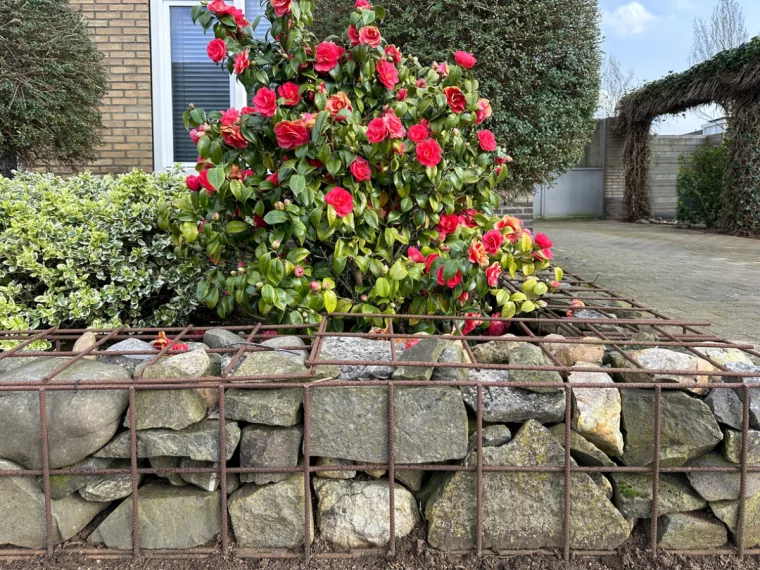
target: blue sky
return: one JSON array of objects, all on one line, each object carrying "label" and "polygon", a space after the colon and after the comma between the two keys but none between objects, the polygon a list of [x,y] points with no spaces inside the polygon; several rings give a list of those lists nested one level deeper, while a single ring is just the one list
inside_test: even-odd
[{"label": "blue sky", "polygon": [[[638,80],[652,80],[660,78],[670,71],[680,71],[686,69],[693,38],[693,22],[696,17],[709,18],[718,0],[599,0],[603,16],[602,29],[604,37],[603,50],[607,53],[615,56],[625,70],[633,69]],[[681,134],[698,129],[704,121],[689,113],[685,118],[670,117],[658,124],[656,130],[661,134]],[[748,31],[751,36],[760,34],[760,0],[739,0],[744,12]]]}]

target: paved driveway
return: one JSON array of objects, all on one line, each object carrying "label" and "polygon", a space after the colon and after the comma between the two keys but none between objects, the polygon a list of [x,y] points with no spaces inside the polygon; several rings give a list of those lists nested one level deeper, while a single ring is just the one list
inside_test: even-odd
[{"label": "paved driveway", "polygon": [[760,343],[760,240],[719,235],[689,230],[676,229],[670,226],[629,224],[607,221],[536,221],[536,230],[547,234],[555,243],[553,250],[558,265],[587,279],[598,278],[597,283],[651,306],[674,318],[712,322],[713,326],[702,329],[729,339]]}]

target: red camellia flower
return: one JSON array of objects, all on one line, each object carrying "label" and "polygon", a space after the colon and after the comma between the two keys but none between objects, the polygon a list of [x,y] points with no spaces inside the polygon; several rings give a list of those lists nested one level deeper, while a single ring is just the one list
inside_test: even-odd
[{"label": "red camellia flower", "polygon": [[207,49],[207,53],[209,57],[214,63],[218,63],[222,61],[226,56],[227,52],[227,47],[224,40],[218,38],[213,40],[208,44]]},{"label": "red camellia flower", "polygon": [[358,32],[355,26],[353,24],[348,27],[347,34],[352,47],[359,45],[360,41]]},{"label": "red camellia flower", "polygon": [[[472,331],[484,322],[480,320],[468,320],[464,322],[462,329],[462,334],[466,335],[472,332]],[[465,316],[468,317],[478,317],[481,316],[477,313],[466,313]]]},{"label": "red camellia flower", "polygon": [[408,258],[417,263],[425,263],[426,259],[417,248],[413,247],[409,247],[407,253]]},{"label": "red camellia flower", "polygon": [[234,6],[229,5],[223,0],[213,0],[207,5],[207,9],[211,12],[215,14],[219,17],[229,14],[231,14],[234,9]]},{"label": "red camellia flower", "polygon": [[[491,321],[489,325],[489,336],[503,336],[509,328],[510,323],[501,321]],[[495,313],[491,316],[498,319],[499,313]]]},{"label": "red camellia flower", "polygon": [[443,92],[446,97],[448,105],[452,111],[458,114],[464,111],[466,107],[466,100],[462,91],[457,87],[454,86],[444,87]]},{"label": "red camellia flower", "polygon": [[442,242],[448,234],[455,233],[460,223],[460,219],[458,215],[454,214],[445,214],[440,216],[440,220],[435,230],[439,233],[439,238]]},{"label": "red camellia flower", "polygon": [[191,139],[193,143],[197,145],[204,133],[203,131],[203,127],[201,125],[200,130],[194,129],[191,130],[189,134]]},{"label": "red camellia flower", "polygon": [[391,138],[396,139],[403,139],[406,135],[406,130],[401,121],[392,110],[389,110],[384,113],[383,118]]},{"label": "red camellia flower", "polygon": [[357,157],[350,166],[350,170],[353,176],[358,182],[367,181],[371,179],[371,169],[368,161],[361,157]]},{"label": "red camellia flower", "polygon": [[373,48],[379,46],[382,40],[381,34],[378,28],[374,26],[363,26],[359,32],[359,39],[360,43],[364,45],[368,45]]},{"label": "red camellia flower", "polygon": [[470,228],[474,228],[478,226],[477,222],[475,221],[474,216],[479,213],[474,209],[465,209],[460,213],[461,223],[466,226]]},{"label": "red camellia flower", "polygon": [[496,150],[497,146],[496,140],[494,134],[489,130],[480,130],[477,134],[479,140],[480,146],[483,150],[487,152],[491,152]]},{"label": "red camellia flower", "polygon": [[417,143],[421,143],[428,137],[429,133],[428,125],[424,122],[420,122],[422,123],[411,126],[408,131],[409,138],[412,142]]},{"label": "red camellia flower", "polygon": [[423,89],[427,87],[425,79],[420,78],[415,82],[416,87]]},{"label": "red camellia flower", "polygon": [[458,65],[465,69],[471,68],[475,65],[477,61],[475,57],[471,54],[467,52],[463,51],[457,51],[453,54]]},{"label": "red camellia flower", "polygon": [[227,126],[237,124],[239,120],[240,114],[236,108],[230,108],[224,112],[220,120],[220,124],[223,126]]},{"label": "red camellia flower", "polygon": [[277,143],[280,148],[287,149],[293,149],[308,143],[310,139],[310,131],[300,119],[295,121],[283,121],[279,123],[274,127],[274,131],[277,138]]},{"label": "red camellia flower", "polygon": [[258,214],[254,213],[254,226],[258,228],[262,228],[267,226],[267,225],[263,218]]},{"label": "red camellia flower", "polygon": [[237,54],[234,59],[234,73],[238,75],[242,74],[249,66],[250,62],[249,57],[249,49]]},{"label": "red camellia flower", "polygon": [[482,242],[474,238],[469,249],[469,255],[468,257],[469,261],[482,267],[488,266],[489,258],[487,252],[486,252]]},{"label": "red camellia flower", "polygon": [[435,260],[436,259],[440,257],[439,254],[429,254],[429,255],[425,257],[425,263],[426,267],[425,269],[425,273],[429,273],[431,270],[432,265]]},{"label": "red camellia flower", "polygon": [[216,188],[209,182],[208,177],[208,170],[202,170],[198,175],[198,179],[202,187],[206,190],[208,194],[210,194],[216,191]]},{"label": "red camellia flower", "polygon": [[278,93],[280,97],[284,99],[283,104],[287,106],[297,106],[301,99],[299,92],[299,86],[295,83],[291,82],[287,82],[278,87]]},{"label": "red camellia flower", "polygon": [[191,175],[186,178],[186,185],[189,190],[194,191],[198,191],[201,187],[201,183],[198,176],[194,175]]},{"label": "red camellia flower", "polygon": [[417,161],[424,166],[429,167],[437,166],[441,161],[441,156],[442,150],[439,144],[434,139],[427,139],[417,145],[416,150]]},{"label": "red camellia flower", "polygon": [[274,188],[279,186],[279,176],[278,172],[275,172],[271,174],[266,176],[265,179],[273,184]]},{"label": "red camellia flower", "polygon": [[458,300],[461,306],[464,306],[467,302],[469,298],[469,292],[464,291],[459,297]]},{"label": "red camellia flower", "polygon": [[325,197],[325,202],[328,204],[333,206],[338,217],[342,218],[353,212],[354,206],[353,197],[351,193],[340,187],[335,187],[329,191]]},{"label": "red camellia flower", "polygon": [[480,124],[492,116],[493,112],[490,102],[486,99],[480,99],[478,102],[476,112],[476,124]]},{"label": "red camellia flower", "polygon": [[393,62],[397,64],[401,62],[402,56],[401,52],[396,46],[391,44],[386,46],[384,50],[385,55],[390,58]]},{"label": "red camellia flower", "polygon": [[231,125],[229,126],[221,126],[220,133],[222,138],[226,144],[234,148],[242,149],[247,147],[248,143],[241,133],[239,125]]},{"label": "red camellia flower", "polygon": [[491,230],[483,236],[482,240],[485,250],[491,255],[495,255],[499,250],[501,246],[504,241],[504,237],[500,231],[495,230]]},{"label": "red camellia flower", "polygon": [[393,90],[398,82],[399,80],[399,75],[396,66],[391,62],[384,60],[378,60],[376,64],[376,69],[379,81],[388,89]]},{"label": "red camellia flower", "polygon": [[355,5],[355,9],[371,9],[371,7],[370,3],[366,0],[356,0]]},{"label": "red camellia flower", "polygon": [[498,262],[494,262],[486,271],[487,282],[490,287],[496,287],[498,283],[499,276],[501,275],[502,271],[501,267]]},{"label": "red camellia flower", "polygon": [[375,118],[369,122],[366,134],[369,142],[375,144],[382,142],[389,135],[387,124],[382,118]]},{"label": "red camellia flower", "polygon": [[453,277],[447,281],[444,278],[443,271],[444,273],[444,267],[445,266],[441,265],[437,272],[437,283],[440,285],[444,285],[452,289],[456,287],[461,283],[462,279],[462,274],[460,270],[458,270],[454,277]]},{"label": "red camellia flower", "polygon": [[325,105],[325,111],[329,112],[337,120],[345,120],[346,116],[337,117],[338,113],[344,109],[350,111],[354,111],[347,94],[341,91],[328,98]]},{"label": "red camellia flower", "polygon": [[340,58],[345,52],[344,48],[335,44],[334,42],[323,42],[316,46],[315,55],[316,59],[315,70],[319,72],[328,72],[337,66]]},{"label": "red camellia flower", "polygon": [[397,92],[396,96],[396,100],[398,101],[402,101],[406,99],[408,95],[408,93],[406,89],[401,89]]},{"label": "red camellia flower", "polygon": [[553,247],[553,242],[546,235],[542,233],[537,233],[534,239],[534,243],[541,249],[545,249]]},{"label": "red camellia flower", "polygon": [[287,14],[291,14],[291,8],[292,0],[270,0],[272,7],[274,12],[277,17],[281,17]]},{"label": "red camellia flower", "polygon": [[254,107],[257,113],[265,117],[271,117],[277,112],[277,96],[274,90],[265,87],[261,87],[253,98]]}]

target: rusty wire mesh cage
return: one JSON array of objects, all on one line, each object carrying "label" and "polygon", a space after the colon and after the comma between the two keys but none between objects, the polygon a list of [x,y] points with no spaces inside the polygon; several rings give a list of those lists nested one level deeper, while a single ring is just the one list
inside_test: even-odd
[{"label": "rusty wire mesh cage", "polygon": [[[105,356],[145,355],[149,365],[178,352],[169,344],[159,351],[104,351],[109,343],[130,338],[153,340],[159,329],[91,329],[98,341],[83,351],[73,352],[71,345],[85,330],[0,331],[0,341],[18,343],[0,354],[0,360],[31,356],[66,357],[54,371],[37,381],[10,380],[0,383],[0,393],[30,392],[38,394],[41,468],[0,471],[0,477],[39,477],[44,495],[46,549],[0,548],[0,559],[61,555],[108,557],[192,557],[218,554],[260,558],[333,558],[394,553],[396,548],[394,494],[396,475],[400,469],[439,472],[474,472],[476,485],[475,553],[479,556],[490,554],[483,541],[484,500],[482,484],[487,473],[559,473],[563,482],[563,537],[561,553],[567,561],[573,556],[608,555],[613,552],[573,549],[571,533],[573,475],[579,473],[642,473],[652,475],[651,548],[656,556],[658,549],[659,488],[662,474],[712,472],[739,475],[739,493],[734,545],[710,550],[677,551],[694,555],[730,554],[741,557],[760,554],[760,548],[745,548],[746,509],[749,474],[760,473],[760,466],[748,462],[751,390],[760,390],[760,385],[742,381],[756,373],[731,370],[705,353],[704,348],[734,348],[757,360],[760,356],[751,345],[735,343],[703,333],[699,328],[710,323],[671,320],[660,312],[574,276],[567,277],[562,287],[546,297],[547,304],[535,316],[498,320],[509,323],[514,337],[468,336],[462,344],[470,362],[420,362],[398,359],[396,343],[420,338],[405,331],[411,319],[452,320],[448,317],[408,315],[363,315],[383,319],[387,329],[372,333],[328,332],[331,319],[356,315],[325,315],[315,332],[302,325],[258,325],[224,327],[240,335],[240,346],[206,350],[210,353],[228,354],[231,358],[219,377],[145,378],[138,372],[129,380],[93,379],[74,381],[63,379],[64,372],[80,359]],[[641,374],[642,367],[629,347],[669,347],[698,357],[712,364],[710,390],[735,390],[743,395],[740,462],[729,467],[662,466],[660,457],[663,392],[685,389],[680,383],[629,382],[615,387],[654,392],[654,436],[651,465],[602,467],[577,465],[571,458],[573,389],[610,389],[608,384],[563,382],[559,387],[564,393],[564,465],[512,466],[483,464],[483,390],[500,387],[519,388],[558,388],[557,384],[534,382],[427,381],[421,380],[315,380],[318,366],[377,365],[378,361],[325,358],[321,350],[324,340],[332,336],[390,340],[391,356],[388,366],[541,371],[569,372],[599,372],[599,367],[567,366],[546,345],[606,345],[624,359],[626,367],[606,367],[602,371],[618,375]],[[258,390],[282,388],[286,379],[288,387],[303,391],[303,425],[302,462],[299,466],[229,467],[225,421],[218,421],[218,466],[211,468],[156,468],[140,466],[135,398],[141,390],[213,389],[218,395],[218,418],[225,419],[225,393],[227,389]],[[387,391],[387,462],[351,465],[351,471],[386,470],[388,474],[390,535],[387,547],[352,551],[315,551],[311,543],[313,506],[311,481],[313,473],[345,470],[345,466],[316,466],[311,462],[311,400],[315,392],[329,387],[384,387]],[[124,390],[128,392],[129,467],[102,469],[51,468],[46,400],[52,391]],[[475,423],[475,464],[404,464],[396,462],[396,388],[434,386],[468,387],[476,390]],[[152,550],[141,547],[139,477],[160,473],[218,473],[221,516],[219,544],[182,550]],[[237,546],[228,528],[227,474],[274,473],[302,473],[304,477],[304,546],[300,551],[254,550]],[[129,475],[131,479],[132,551],[89,547],[81,544],[56,544],[53,527],[51,477],[59,475]],[[271,349],[257,343],[283,329],[305,341],[306,346],[280,347],[280,350],[308,350],[307,373],[300,375],[264,375],[231,377],[231,370],[249,353]],[[539,366],[479,363],[471,347],[483,342],[520,342],[538,346],[551,363]],[[177,342],[183,342],[212,327],[186,327],[163,330]],[[694,376],[694,370],[656,369],[646,368],[646,375]],[[453,334],[432,336],[449,341],[463,341],[457,329],[465,319],[455,320]],[[583,310],[567,316],[573,299],[583,300]],[[40,341],[50,343],[51,349],[42,351],[27,350]],[[546,333],[564,333],[565,337],[546,339]],[[506,284],[513,291],[519,290],[519,281]],[[547,554],[556,554],[556,549],[534,549]],[[642,328],[654,336],[641,338]],[[499,554],[525,552],[498,550]]]}]

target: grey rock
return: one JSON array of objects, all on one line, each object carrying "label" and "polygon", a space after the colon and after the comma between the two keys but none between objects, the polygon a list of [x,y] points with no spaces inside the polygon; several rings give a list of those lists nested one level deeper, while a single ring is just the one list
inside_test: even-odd
[{"label": "grey rock", "polygon": [[[512,438],[511,432],[507,426],[502,424],[497,424],[483,427],[482,432],[482,447],[497,447],[508,443]],[[469,448],[470,450],[477,449],[477,433],[473,433],[470,437]]]},{"label": "grey rock", "polygon": [[395,470],[395,480],[403,484],[411,491],[415,492],[420,490],[422,485],[422,481],[424,477],[424,471],[420,470]]},{"label": "grey rock", "polygon": [[[340,471],[326,470],[316,472],[317,477],[333,479],[351,479],[355,477],[357,473],[355,470],[342,470]],[[334,458],[319,457],[316,462],[316,466],[325,467],[344,466],[350,466],[354,465],[354,461]]]},{"label": "grey rock", "polygon": [[[85,486],[79,489],[79,493],[84,500],[98,502],[110,502],[128,497],[132,494],[132,479],[130,474],[119,474],[115,475],[103,475],[95,477],[91,477]],[[129,461],[114,462],[110,467],[114,469],[129,467]],[[142,479],[142,475],[138,475],[138,486]]]},{"label": "grey rock", "polygon": [[[469,361],[461,341],[452,341],[447,343],[443,351],[438,359],[438,363],[464,363]],[[467,368],[439,367],[435,367],[431,380],[438,381],[446,381],[453,382],[466,381],[468,372]]]},{"label": "grey rock", "polygon": [[211,329],[204,332],[203,342],[211,348],[213,349],[230,348],[240,348],[245,340],[236,333],[223,329]]},{"label": "grey rock", "polygon": [[227,419],[236,420],[259,424],[279,426],[291,426],[302,422],[302,410],[303,390],[297,389],[254,390],[238,389],[231,389],[225,392],[225,414]]},{"label": "grey rock", "polygon": [[[661,466],[680,466],[690,459],[704,454],[713,449],[721,440],[723,436],[709,408],[701,401],[679,391],[662,391],[662,402],[660,462]],[[634,466],[647,466],[653,461],[654,423],[654,392],[647,390],[621,389],[622,403],[622,426],[625,436],[625,449],[622,460],[625,465]]]},{"label": "grey rock", "polygon": [[[520,343],[507,340],[499,340],[479,344],[472,348],[472,352],[475,357],[476,362],[484,364],[509,364],[509,352],[520,345]],[[514,335],[503,335],[500,339],[507,339],[516,338]]]},{"label": "grey rock", "polygon": [[[687,476],[692,487],[707,501],[738,500],[740,493],[740,473],[712,472],[689,472]],[[689,467],[737,467],[728,461],[718,451],[712,451],[707,454],[690,460],[685,464]],[[747,497],[760,493],[760,473],[748,473],[746,478],[747,490]]]},{"label": "grey rock", "polygon": [[271,337],[259,344],[274,348],[284,349],[277,352],[279,354],[301,363],[305,362],[309,356],[309,352],[306,348],[302,349],[298,349],[293,347],[305,347],[305,342],[299,336],[285,335]]},{"label": "grey rock", "polygon": [[675,513],[661,516],[658,521],[658,547],[668,550],[699,550],[719,548],[725,545],[727,541],[727,530],[724,524],[701,514],[687,513]]},{"label": "grey rock", "polygon": [[[50,477],[51,499],[60,499],[65,497],[74,493],[86,485],[92,478],[92,476],[82,475],[53,475]],[[106,469],[113,463],[113,459],[105,458],[89,457],[73,465],[65,467],[66,469],[89,470],[95,470]],[[42,485],[42,479],[40,478],[40,485]]]},{"label": "grey rock", "polygon": [[[483,547],[499,550],[517,549],[560,548],[563,543],[563,517],[564,483],[562,473],[532,473],[486,472],[483,477]],[[433,547],[448,551],[469,550],[475,547],[476,514],[475,473],[458,472],[445,476],[428,502],[425,513],[428,524],[428,540]],[[630,526],[587,474],[575,473],[572,477],[571,496],[572,504],[571,531],[571,547],[579,549],[614,549],[627,539],[630,533]],[[528,466],[564,466],[564,452],[546,428],[532,420],[525,423],[509,444],[483,450],[483,465]]]},{"label": "grey rock", "polygon": [[[314,389],[311,395],[311,455],[333,457],[373,463],[386,463],[388,459],[388,390],[384,387],[339,387]],[[467,414],[458,388],[432,386],[421,388],[402,387],[395,390],[395,460],[399,463],[427,463],[463,458],[467,452]]]},{"label": "grey rock", "polygon": [[[219,457],[219,423],[215,420],[205,420],[181,430],[157,429],[137,431],[137,450],[139,458],[146,458],[162,456],[187,457],[200,461],[216,461]],[[94,455],[98,457],[130,458],[129,446],[130,438],[129,432],[122,432]],[[226,436],[226,459],[230,459],[234,453],[240,438],[240,429],[236,423],[227,421],[225,426]]]},{"label": "grey rock", "polygon": [[[724,365],[726,369],[736,372],[757,373],[757,376],[752,377],[736,378],[730,378],[726,377],[725,383],[741,383],[757,386],[750,390],[750,426],[756,428],[760,428],[760,366],[751,366],[741,362],[729,362]],[[736,394],[743,403],[744,400],[744,389],[736,389]]]},{"label": "grey rock", "polygon": [[0,360],[0,375],[4,374],[9,371],[18,369],[44,357],[28,356],[22,356],[31,351],[19,351],[10,357]]},{"label": "grey rock", "polygon": [[102,363],[122,366],[130,372],[130,374],[134,372],[138,365],[144,362],[149,361],[159,352],[150,343],[134,338],[130,338],[118,342],[106,349],[105,352],[128,351],[145,351],[154,353],[152,354],[142,354],[109,356],[101,356],[100,360]]},{"label": "grey rock", "polygon": [[611,501],[613,497],[613,488],[611,483],[609,479],[601,473],[595,472],[588,474],[594,483],[602,492],[606,499]]},{"label": "grey rock", "polygon": [[[639,473],[613,473],[612,478],[614,489],[614,503],[624,516],[630,518],[651,518],[653,490],[653,480],[652,475]],[[663,515],[671,513],[695,511],[706,507],[706,501],[690,488],[685,479],[678,475],[660,475],[659,488],[659,500],[658,513]]]},{"label": "grey rock", "polygon": [[[216,471],[212,473],[181,473],[180,476],[183,481],[194,485],[205,491],[209,492],[216,491],[220,483],[219,475]],[[219,462],[198,461],[188,458],[181,458],[180,467],[184,469],[203,468],[212,468],[219,469]]]},{"label": "grey rock", "polygon": [[[571,430],[570,434],[571,436],[570,443],[571,455],[581,466],[594,466],[615,467],[616,465],[606,454],[582,436],[576,432]],[[561,423],[549,428],[549,430],[556,440],[564,449],[565,437],[565,424]]]},{"label": "grey rock", "polygon": [[[44,548],[46,541],[45,501],[43,493],[33,477],[23,476],[0,477],[0,544],[9,544],[25,548]],[[76,494],[71,494],[63,498],[52,500],[53,530],[53,541],[58,544],[75,536],[101,511],[106,507],[107,503],[89,503]],[[0,458],[0,470],[5,471],[23,470],[22,466]]]},{"label": "grey rock", "polygon": [[439,339],[433,338],[423,338],[410,348],[406,349],[399,358],[400,365],[395,370],[392,375],[393,379],[402,380],[415,380],[426,381],[431,379],[435,368],[429,367],[409,366],[403,364],[410,362],[438,362],[439,358],[446,347],[448,343]]},{"label": "grey rock", "polygon": [[[760,494],[757,494],[746,499],[744,521],[745,521],[743,538],[745,548],[752,548],[760,545]],[[738,514],[739,501],[719,501],[710,503],[710,507],[714,515],[726,524],[731,532],[735,540],[737,540]]]},{"label": "grey rock", "polygon": [[[221,505],[218,491],[210,493],[202,491],[193,486],[179,488],[159,483],[152,483],[144,486],[138,491],[139,503],[140,544],[143,549],[185,549],[203,545],[215,539],[221,530]],[[128,498],[119,505],[98,527],[88,540],[92,542],[101,543],[109,548],[128,550],[133,547],[132,526],[132,499]]]},{"label": "grey rock", "polygon": [[[741,451],[743,440],[742,432],[733,430],[726,429],[723,448],[723,453],[726,459],[732,463],[741,463]],[[760,430],[749,430],[747,444],[747,454],[746,461],[749,463],[760,463]]]},{"label": "grey rock", "polygon": [[[639,383],[659,383],[663,382],[681,384],[689,391],[696,394],[703,394],[709,382],[709,375],[715,368],[708,362],[689,354],[661,348],[648,348],[643,350],[633,352],[631,355],[644,369],[653,370],[659,369],[693,371],[692,375],[656,374],[650,374],[642,372],[619,374],[620,380],[624,382]],[[639,370],[632,362],[625,360],[618,362],[620,368],[627,368]],[[616,358],[623,358],[618,354]]]},{"label": "grey rock", "polygon": [[[150,457],[149,460],[151,467],[155,469],[171,469],[180,468],[182,457],[160,456]],[[186,486],[188,483],[183,479],[179,473],[175,473],[163,471],[157,471],[156,476],[161,477],[168,480],[171,485],[181,487]]]},{"label": "grey rock", "polygon": [[[518,388],[504,387],[483,387],[483,420],[490,422],[501,422],[514,423],[523,422],[529,419],[534,419],[542,423],[555,423],[563,420],[565,412],[565,392],[543,394]],[[505,370],[469,370],[469,381],[478,382],[502,382],[509,381],[509,372]],[[477,408],[477,387],[462,387],[460,389],[465,402],[469,408],[475,412]]]},{"label": "grey rock", "polygon": [[[166,428],[174,430],[181,430],[204,419],[207,411],[206,401],[200,393],[192,388],[184,390],[137,390],[135,396],[136,429],[141,430],[153,428]],[[125,427],[129,427],[129,414],[128,412],[123,423]]]},{"label": "grey rock", "polygon": [[[326,337],[323,341],[320,353],[320,360],[360,360],[384,362],[391,362],[390,342],[353,337]],[[392,366],[382,365],[372,366],[352,365],[340,366],[339,379],[350,380],[365,378],[387,379],[391,377],[393,370]]]},{"label": "grey rock", "polygon": [[[366,481],[350,481],[315,478],[314,487],[319,501],[317,521],[320,532],[320,536],[336,546],[347,549],[385,546],[390,541],[390,520],[389,507],[390,501],[389,484],[388,480]],[[409,491],[397,484],[394,488],[395,536],[401,538],[409,534],[420,519],[415,499]]]},{"label": "grey rock", "polygon": [[[240,446],[240,467],[261,467],[288,468],[297,466],[303,435],[303,430],[301,426],[289,427],[251,426],[243,428]],[[252,482],[258,485],[283,481],[289,478],[290,473],[262,472],[264,473],[241,473],[240,478],[242,483]]]},{"label": "grey rock", "polygon": [[[229,512],[237,543],[244,548],[271,548],[296,549],[303,546],[305,537],[304,526],[305,498],[304,479],[302,474],[296,474],[284,481],[263,487],[250,484],[244,485],[229,498]],[[309,543],[313,542],[314,534],[313,516],[310,508],[310,532]]]},{"label": "grey rock", "polygon": [[[525,343],[520,345],[509,352],[509,364],[521,366],[552,366],[553,362],[545,355],[539,346]],[[512,382],[531,382],[554,383],[562,385],[563,381],[562,377],[559,372],[553,371],[537,371],[517,369],[510,370],[509,379]],[[531,387],[526,389],[533,392],[545,394],[560,392],[562,388],[538,387]]]},{"label": "grey rock", "polygon": [[704,399],[705,404],[709,407],[718,422],[737,429],[741,429],[742,425],[742,401],[731,389],[713,389]]},{"label": "grey rock", "polygon": [[[73,352],[83,352],[89,349],[97,344],[97,336],[91,331],[85,331],[77,340],[74,345],[72,349]],[[97,358],[92,355],[82,357],[88,360],[93,360]]]},{"label": "grey rock", "polygon": [[219,376],[221,372],[221,355],[214,353],[209,354],[203,349],[197,349],[162,358],[154,364],[142,363],[135,370],[136,375],[141,374],[144,379],[167,378],[189,378]]},{"label": "grey rock", "polygon": [[[268,351],[250,352],[242,358],[240,364],[230,378],[232,382],[266,382],[271,381],[261,377],[272,375],[283,376],[277,382],[301,382],[309,380],[305,377],[311,372],[304,364],[299,361],[284,355],[280,352]],[[327,378],[331,367],[321,365],[317,370],[317,378]],[[337,373],[337,368],[333,371]]]},{"label": "grey rock", "polygon": [[[49,455],[51,468],[61,468],[81,461],[107,443],[116,431],[128,404],[128,393],[124,390],[82,390],[78,391],[47,391],[46,409],[49,432]],[[41,433],[39,417],[39,397],[36,391],[20,392],[0,392],[0,456],[33,469],[42,469],[41,444]],[[52,380],[53,384],[61,381],[98,380],[130,381],[130,374],[121,367],[88,360],[78,360]],[[39,381],[65,364],[68,359],[56,358],[35,360],[27,365],[0,375],[0,385],[11,385],[16,382]]]},{"label": "grey rock", "polygon": [[[572,393],[573,402],[572,427],[587,439],[609,455],[614,456],[619,456],[623,453],[624,441],[620,430],[621,416],[621,397],[619,392],[616,388],[612,387],[608,389],[588,388],[573,388]],[[569,374],[568,381],[572,383],[607,384],[614,386],[612,378],[604,372],[584,372],[575,370]],[[594,367],[591,363],[579,362],[580,367]]]},{"label": "grey rock", "polygon": [[226,480],[226,491],[228,496],[231,495],[239,489],[241,485],[239,477],[237,473],[227,473]]}]

